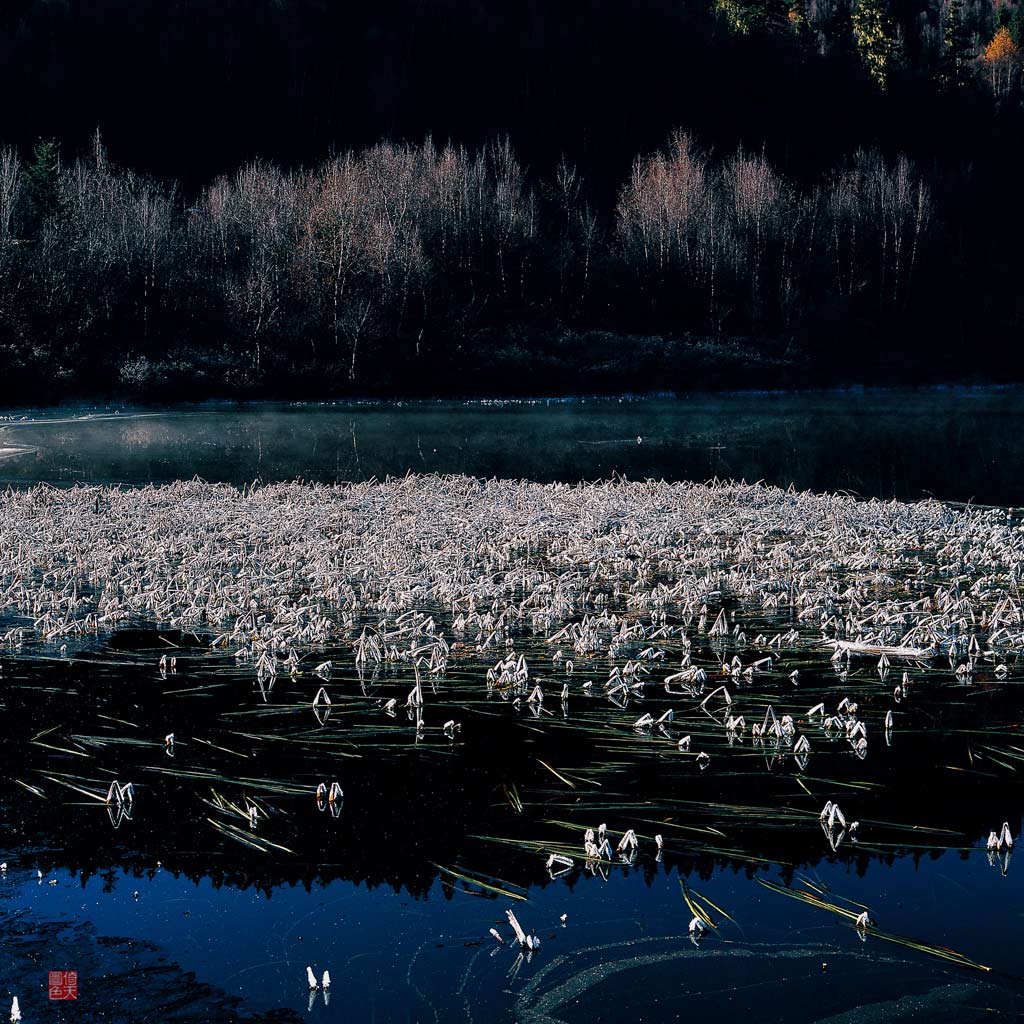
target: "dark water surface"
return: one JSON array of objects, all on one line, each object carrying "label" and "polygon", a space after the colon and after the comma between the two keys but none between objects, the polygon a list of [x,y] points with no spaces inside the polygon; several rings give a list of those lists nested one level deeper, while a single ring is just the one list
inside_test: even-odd
[{"label": "dark water surface", "polygon": [[[808,706],[852,697],[873,738],[862,761],[844,739],[807,727],[814,749],[803,770],[790,752],[753,746],[748,736],[731,744],[695,700],[671,700],[656,693],[617,709],[600,695],[535,712],[483,694],[476,671],[453,672],[429,692],[430,722],[457,717],[463,730],[450,740],[435,723],[417,741],[403,708],[391,719],[380,708],[408,691],[408,668],[334,674],[332,714],[321,722],[310,707],[318,677],[279,678],[265,702],[246,673],[189,634],[127,631],[56,658],[3,658],[2,726],[7,780],[0,798],[0,853],[9,864],[0,886],[6,940],[0,980],[36,1020],[448,1020],[615,1021],[625,1009],[642,1021],[722,1014],[780,1021],[846,1020],[849,1011],[874,1020],[972,1020],[1024,1011],[1019,955],[1022,885],[1012,854],[988,855],[983,839],[1007,817],[1018,835],[1022,791],[1013,765],[1020,684],[980,673],[966,686],[945,673],[916,669],[890,738],[881,740],[889,691],[869,668],[842,679],[825,663],[798,651],[741,693],[748,717],[767,704],[805,721]],[[953,965],[931,953],[858,933],[850,921],[763,888],[758,877],[867,906],[880,929],[935,947],[948,946],[993,971]],[[582,858],[582,830],[606,821],[615,839],[631,826],[641,835],[639,852],[590,868]],[[698,942],[690,940],[683,884],[732,918]],[[861,821],[856,839],[830,844],[816,814],[829,794]],[[133,780],[136,796],[131,816],[120,817],[90,794],[107,779]],[[512,941],[504,911],[509,907],[542,941],[528,957],[488,936],[490,926]],[[81,995],[74,1005],[46,1000],[47,971],[78,970]],[[267,814],[250,833],[243,819],[215,807],[218,794],[237,803],[250,796]],[[318,809],[313,790],[321,779],[340,779],[345,797],[337,815]],[[641,737],[631,729],[637,715],[676,708],[669,730]],[[308,998],[306,964],[332,975],[330,1002]],[[575,866],[555,878],[537,844],[573,850]],[[705,773],[675,748],[688,733],[713,759]],[[174,643],[177,672],[162,678],[154,663]],[[287,852],[250,850],[246,835],[287,845]],[[719,653],[713,645],[696,649],[696,662],[713,665]],[[178,738],[171,758],[160,739],[171,728]],[[485,889],[490,884],[529,897],[518,901]],[[235,825],[243,841],[227,838],[215,822]],[[799,687],[786,678],[794,665],[803,669]],[[543,765],[570,774],[571,789]],[[651,837],[666,836],[660,856]]]},{"label": "dark water surface", "polygon": [[[893,685],[865,661],[843,679],[819,653],[789,648],[743,692],[748,715],[769,705],[802,721],[813,704],[855,698],[872,737],[867,757],[807,726],[814,752],[802,767],[790,753],[729,740],[695,699],[667,701],[658,688],[620,709],[597,695],[531,709],[484,693],[481,678],[494,657],[459,665],[430,692],[431,725],[418,740],[402,705],[411,683],[408,665],[357,674],[350,647],[321,653],[334,661],[331,715],[321,721],[310,706],[321,681],[308,670],[264,693],[209,636],[140,627],[59,648],[38,643],[0,653],[0,859],[8,865],[0,878],[0,1017],[17,994],[24,1021],[449,1021],[586,1022],[756,1018],[767,1021],[987,1021],[1024,1015],[1020,933],[1024,920],[1024,879],[1012,853],[988,854],[984,838],[1007,819],[1015,838],[1021,831],[1024,708],[1016,664],[1002,682],[983,669],[964,683],[940,666],[910,668],[911,688],[883,741]],[[703,397],[673,401],[293,409],[263,406],[3,425],[0,446],[27,449],[0,462],[5,481],[146,483],[194,475],[237,482],[298,477],[328,480],[429,470],[573,480],[600,476],[737,477],[879,495],[1020,504],[1024,395],[1017,390],[984,390]],[[581,833],[606,821],[615,841],[629,827],[641,836],[637,854],[586,867]],[[845,908],[869,908],[877,930],[861,936],[850,920],[773,891],[758,879],[817,893]],[[829,798],[861,825],[833,848],[817,817]],[[542,942],[532,955],[489,937],[493,926],[509,941],[508,907]],[[132,814],[118,815],[95,794],[111,778],[135,785]],[[684,887],[717,917],[718,929],[693,941]],[[47,999],[47,973],[78,971],[78,1001]],[[712,673],[734,652],[703,638],[693,658]],[[677,719],[663,732],[635,733],[635,718],[674,707]],[[317,809],[315,787],[337,779],[345,792],[337,814]],[[305,966],[332,972],[329,1001],[306,987]],[[713,759],[703,773],[675,744],[685,734]],[[542,673],[551,650],[524,636],[516,645]],[[748,634],[789,627],[783,616],[746,620]],[[545,867],[547,850],[574,849],[572,868]],[[261,808],[256,830],[221,801]],[[946,946],[991,971],[943,959]],[[161,675],[156,662],[172,651],[177,672]],[[631,646],[592,675],[639,654]],[[449,716],[462,726],[451,738],[439,726]],[[247,846],[248,834],[286,849]],[[178,736],[170,757],[162,737]]]},{"label": "dark water surface", "polygon": [[934,495],[945,500],[1011,505],[1024,503],[1020,481],[1024,455],[1024,389],[987,387],[693,395],[672,399],[608,399],[498,403],[409,403],[295,407],[271,404],[161,411],[95,410],[85,419],[82,410],[49,411],[24,421],[18,412],[0,426],[0,448],[21,446],[31,450],[14,458],[0,458],[0,482],[160,482],[196,476],[210,481],[355,480],[422,472],[569,481],[606,478],[617,472],[633,479],[742,479],[815,490],[847,490],[866,496],[917,499]]}]

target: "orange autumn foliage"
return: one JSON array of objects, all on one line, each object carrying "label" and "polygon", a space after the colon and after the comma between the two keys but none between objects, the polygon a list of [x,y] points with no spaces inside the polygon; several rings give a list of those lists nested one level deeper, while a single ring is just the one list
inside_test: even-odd
[{"label": "orange autumn foliage", "polygon": [[1004,26],[999,28],[985,49],[983,57],[986,63],[992,64],[1005,61],[1017,61],[1020,57],[1020,52],[1010,35],[1008,28]]}]

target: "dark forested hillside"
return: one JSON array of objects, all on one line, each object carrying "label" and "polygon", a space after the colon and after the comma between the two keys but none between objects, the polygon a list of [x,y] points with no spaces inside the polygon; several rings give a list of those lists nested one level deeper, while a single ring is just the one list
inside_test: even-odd
[{"label": "dark forested hillside", "polygon": [[544,3],[539,0],[384,0],[371,4],[294,0],[7,0],[0,8],[0,82],[5,98],[3,138],[24,147],[43,136],[79,144],[99,125],[117,162],[195,187],[257,155],[289,165],[322,159],[331,151],[390,139],[418,141],[427,133],[471,146],[507,134],[530,166],[550,165],[563,154],[613,186],[636,154],[661,144],[672,127],[683,127],[707,145],[767,147],[771,158],[816,172],[859,146],[897,146],[920,158],[982,143],[1000,132],[991,106],[959,87],[969,83],[1002,99],[1019,85],[1015,54],[974,67],[1000,26],[1006,24],[1011,49],[1019,45],[1022,18],[1007,0],[898,0],[888,9],[882,0],[653,0]]},{"label": "dark forested hillside", "polygon": [[1019,372],[1023,213],[1015,189],[1024,158],[1021,77],[1024,7],[1002,0],[713,0],[562,3],[392,0],[366,5],[297,0],[10,0],[0,7],[0,146],[0,368],[35,394],[127,388],[171,392],[508,389],[645,386],[882,376],[952,376],[967,370],[996,375]]}]

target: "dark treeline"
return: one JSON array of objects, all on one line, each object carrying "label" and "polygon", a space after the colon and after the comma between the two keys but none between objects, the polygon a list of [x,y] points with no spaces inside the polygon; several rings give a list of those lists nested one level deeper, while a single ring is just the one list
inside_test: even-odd
[{"label": "dark treeline", "polygon": [[312,171],[291,173],[257,162],[211,184],[194,203],[183,203],[171,189],[110,165],[98,135],[89,156],[59,166],[52,146],[41,146],[26,167],[10,147],[0,151],[0,369],[22,391],[127,389],[153,395],[333,391],[529,390],[542,378],[561,387],[683,387],[708,382],[774,380],[801,361],[829,362],[837,330],[854,336],[869,325],[913,324],[921,308],[949,288],[946,242],[928,184],[909,161],[860,152],[810,191],[775,173],[765,157],[740,151],[715,161],[702,154],[686,135],[675,135],[665,152],[637,160],[613,210],[593,211],[576,172],[563,164],[552,179],[531,185],[506,142],[474,153],[461,149],[382,144],[331,160]]},{"label": "dark treeline", "polygon": [[0,128],[0,373],[24,399],[130,390],[149,396],[641,389],[811,381],[921,379],[1020,374],[1024,213],[1013,184],[1024,161],[1021,77],[1024,7],[998,0],[762,0],[514,5],[400,0],[360,8],[311,0],[135,0],[14,0],[0,10],[0,83],[8,97]]}]

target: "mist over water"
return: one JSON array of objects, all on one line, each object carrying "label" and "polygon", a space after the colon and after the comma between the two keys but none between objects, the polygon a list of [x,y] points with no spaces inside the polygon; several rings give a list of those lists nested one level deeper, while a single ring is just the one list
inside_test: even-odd
[{"label": "mist over water", "polygon": [[31,447],[26,454],[0,459],[0,483],[156,483],[194,476],[239,484],[300,478],[325,482],[417,473],[461,474],[572,482],[622,475],[632,479],[742,479],[812,490],[847,490],[862,496],[914,500],[934,496],[944,500],[1009,505],[1021,504],[1020,468],[1024,460],[1024,390],[1010,387],[743,393],[665,398],[473,403],[437,402],[303,406],[264,404],[159,410],[62,410],[0,424],[0,447]]}]

